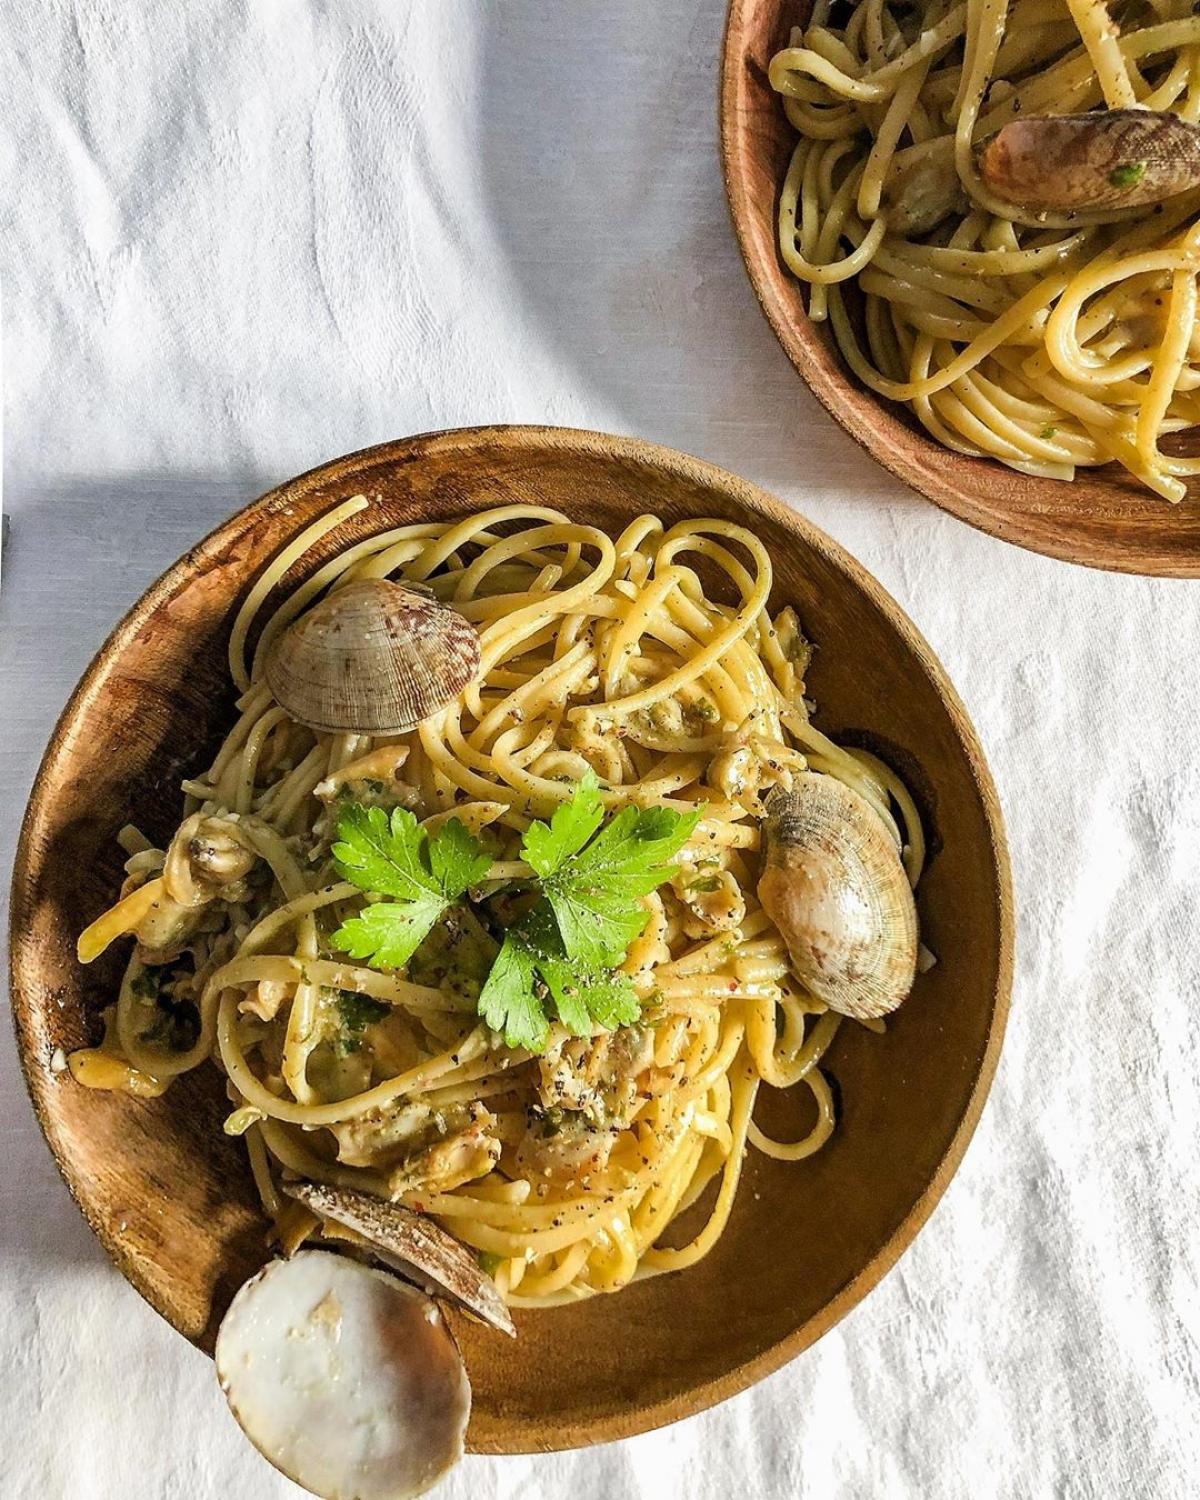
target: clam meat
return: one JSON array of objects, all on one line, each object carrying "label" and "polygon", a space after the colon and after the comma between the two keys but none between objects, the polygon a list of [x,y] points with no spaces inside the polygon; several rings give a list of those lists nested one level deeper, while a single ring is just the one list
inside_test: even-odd
[{"label": "clam meat", "polygon": [[408,1500],[432,1487],[462,1456],[471,1402],[470,1387],[460,1354],[435,1302],[391,1275],[336,1253],[308,1249],[287,1260],[274,1260],[238,1290],[221,1324],[214,1351],[217,1375],[235,1418],[252,1443],[278,1469],[322,1500]]},{"label": "clam meat", "polygon": [[758,886],[759,900],[786,943],[794,976],[828,1008],[859,1020],[879,1017],[897,1008],[909,993],[915,977],[918,948],[917,918],[912,891],[893,838],[876,812],[861,795],[834,777],[809,771],[794,776],[791,789],[778,788],[768,797],[763,827],[764,865]]},{"label": "clam meat", "polygon": [[295,720],[319,732],[387,735],[405,733],[450,703],[479,674],[478,632],[463,616],[419,591],[385,579],[361,579],[335,589],[291,623],[269,647],[264,668],[266,682],[277,703]]}]

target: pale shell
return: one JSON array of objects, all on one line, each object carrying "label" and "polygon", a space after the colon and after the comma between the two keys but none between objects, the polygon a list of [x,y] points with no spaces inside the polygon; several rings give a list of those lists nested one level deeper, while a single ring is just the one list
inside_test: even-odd
[{"label": "pale shell", "polygon": [[428,1217],[400,1205],[362,1192],[303,1181],[283,1182],[283,1190],[323,1219],[333,1221],[356,1234],[380,1261],[407,1277],[450,1296],[489,1325],[514,1337],[516,1331],[508,1310],[494,1282],[482,1270],[474,1253]]},{"label": "pale shell", "polygon": [[791,789],[778,788],[769,798],[763,827],[764,867],[757,890],[761,904],[784,938],[795,977],[828,1008],[859,1020],[887,1015],[904,1001],[914,982],[919,945],[914,897],[894,841],[880,817],[861,795],[831,776],[806,771],[794,777]]},{"label": "pale shell", "polygon": [[362,579],[335,590],[293,621],[271,645],[265,661],[265,680],[275,700],[293,719],[322,733],[403,734],[450,703],[479,673],[479,640],[476,630],[462,615],[420,592],[384,579]]},{"label": "pale shell", "polygon": [[461,1458],[470,1410],[470,1388],[460,1354],[435,1303],[395,1277],[342,1255],[304,1250],[289,1260],[272,1261],[237,1292],[222,1322],[214,1351],[218,1378],[235,1417],[252,1443],[275,1467],[323,1500],[406,1500],[432,1487]]}]

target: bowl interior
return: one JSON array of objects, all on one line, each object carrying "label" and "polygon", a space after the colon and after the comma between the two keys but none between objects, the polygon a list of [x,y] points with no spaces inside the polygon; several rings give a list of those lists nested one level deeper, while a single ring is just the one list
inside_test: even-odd
[{"label": "bowl interior", "polygon": [[906,409],[884,401],[858,383],[838,355],[826,326],[809,322],[802,286],[784,264],[778,250],[776,219],[780,190],[796,137],[768,80],[768,63],[809,11],[808,0],[730,0],[723,55],[720,109],[724,174],[734,225],[753,288],[779,340],[804,380],[835,418],[880,463],[927,498],[986,532],[1056,558],[1118,571],[1173,576],[1200,576],[1200,481],[1193,480],[1187,501],[1174,507],[1149,492],[1118,465],[1080,472],[1073,484],[1022,475],[997,462],[968,458],[947,450],[930,438]]},{"label": "bowl interior", "polygon": [[[403,441],[331,464],[275,491],[230,520],[154,585],[105,644],[62,717],[36,783],[18,857],[12,905],[12,994],[27,1077],[42,1124],[73,1194],[119,1267],[158,1310],[191,1339],[209,1349],[229,1296],[264,1259],[263,1227],[239,1144],[222,1136],[223,1096],[215,1070],[197,1069],[155,1101],[89,1092],[50,1070],[51,1054],[96,1037],[96,1014],[112,996],[119,957],[82,971],[72,954],[78,929],[107,905],[122,876],[114,833],[133,815],[164,839],[179,818],[178,779],[200,765],[233,716],[224,655],[232,607],[264,564],[310,519],[360,490],[378,501],[327,539],[323,554],[382,527],[433,516],[450,518],[514,498],[552,505],[613,532],[645,509],[667,521],[709,514],[747,522],[767,541],[777,570],[774,603],[794,602],[817,649],[809,682],[826,732],[879,749],[910,780],[928,822],[934,853],[918,896],[925,940],[940,959],[882,1038],[847,1025],[828,1058],[841,1106],[834,1140],[812,1160],[787,1166],[751,1154],[728,1231],[700,1266],[566,1309],[519,1314],[515,1343],[455,1318],[475,1391],[470,1440],[476,1451],[516,1451],[577,1445],[655,1426],[731,1394],[812,1342],[877,1281],[915,1234],[961,1158],[996,1063],[1011,974],[1011,918],[1006,857],[996,799],[974,735],[939,665],[891,600],[829,539],[748,485],[691,459],[628,441],[552,430],[490,429]],[[780,1093],[763,1102],[769,1126],[780,1133],[805,1129],[799,1100]]]}]

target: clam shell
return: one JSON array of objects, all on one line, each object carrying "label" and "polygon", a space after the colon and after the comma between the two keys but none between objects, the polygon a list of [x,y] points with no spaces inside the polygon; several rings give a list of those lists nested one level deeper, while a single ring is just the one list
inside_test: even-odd
[{"label": "clam shell", "polygon": [[850,787],[830,776],[807,771],[793,778],[792,789],[777,788],[768,800],[763,832],[765,860],[757,892],[762,905],[785,939],[795,977],[831,1009],[859,1020],[881,1016],[897,1008],[908,995],[915,977],[918,947],[917,917],[912,891],[892,837],[870,804]]},{"label": "clam shell", "polygon": [[251,1442],[276,1468],[324,1500],[408,1500],[433,1486],[461,1458],[471,1402],[470,1387],[457,1347],[435,1303],[397,1278],[347,1257],[323,1251],[303,1251],[289,1260],[274,1260],[238,1290],[220,1326],[214,1354],[218,1378],[235,1417]]},{"label": "clam shell", "polygon": [[302,1181],[282,1182],[282,1190],[322,1218],[333,1220],[362,1238],[380,1261],[421,1284],[427,1283],[453,1298],[489,1325],[514,1337],[516,1333],[509,1311],[492,1279],[483,1272],[472,1252],[430,1218],[370,1194]]},{"label": "clam shell", "polygon": [[1011,121],[986,143],[978,165],[984,185],[997,196],[1031,210],[1058,211],[1132,207],[1160,202],[1200,184],[1200,127],[1173,114],[1134,109],[1119,109],[1064,116],[1032,116]]},{"label": "clam shell", "polygon": [[364,579],[347,584],[324,597],[284,630],[268,651],[263,675],[276,702],[294,719],[320,732],[384,735],[406,732],[450,703],[479,673],[479,637],[466,618],[421,592],[385,579]]}]

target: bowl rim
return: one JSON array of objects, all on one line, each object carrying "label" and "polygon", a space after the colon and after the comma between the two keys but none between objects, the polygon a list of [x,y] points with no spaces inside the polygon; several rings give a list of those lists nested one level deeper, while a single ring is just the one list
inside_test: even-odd
[{"label": "bowl rim", "polygon": [[[843,401],[836,399],[829,372],[813,345],[797,336],[797,319],[812,327],[806,308],[799,313],[783,307],[762,267],[756,239],[756,217],[745,173],[739,167],[738,105],[744,81],[745,45],[756,0],[728,0],[722,35],[717,96],[720,158],[727,206],[744,268],[759,307],[793,367],[822,406],[870,458],[914,492],[983,533],[1035,553],[1080,566],[1139,576],[1194,578],[1200,575],[1200,556],[1182,550],[1169,552],[1151,541],[1135,542],[1124,537],[1107,544],[1082,542],[1060,532],[996,510],[965,486],[952,484],[931,468],[930,455],[942,457],[946,450],[922,429],[903,424],[913,441],[909,444],[872,439],[870,427]],[[886,414],[894,405],[860,385],[838,351],[830,351],[843,385]],[[998,469],[998,460],[961,458],[961,464]],[[1147,503],[1169,505],[1145,493]]]},{"label": "bowl rim", "polygon": [[911,620],[878,582],[844,548],[802,515],[759,487],[701,459],[650,442],[587,430],[540,425],[495,424],[428,432],[367,447],[315,467],[272,488],[226,518],[152,582],[111,631],[86,668],[58,718],[38,767],[20,830],[10,894],[9,937],[9,990],[20,1065],[37,1120],[68,1191],[114,1265],[145,1301],[185,1337],[134,1256],[91,1206],[85,1175],[77,1170],[48,1103],[53,1078],[35,1051],[35,999],[20,983],[17,960],[24,943],[23,920],[32,891],[40,828],[48,801],[48,778],[72,731],[74,720],[112,659],[120,654],[147,617],[214,556],[236,542],[264,512],[286,508],[290,496],[350,478],[357,470],[384,462],[416,462],[430,452],[482,446],[514,450],[545,445],[591,457],[653,467],[702,488],[716,487],[752,512],[763,512],[842,572],[886,618],[907,649],[919,658],[945,706],[979,797],[987,830],[998,927],[997,969],[986,1041],[966,1105],[947,1147],[910,1210],[861,1270],[806,1322],[752,1358],[714,1378],[646,1405],[634,1405],[561,1432],[561,1441],[471,1447],[468,1451],[517,1454],[582,1447],[636,1435],[704,1411],[774,1373],[825,1334],[870,1292],[899,1259],[930,1216],[960,1164],[977,1125],[996,1072],[1010,1004],[1014,961],[1015,921],[1009,852],[1000,802],[978,735],[942,664]]}]

